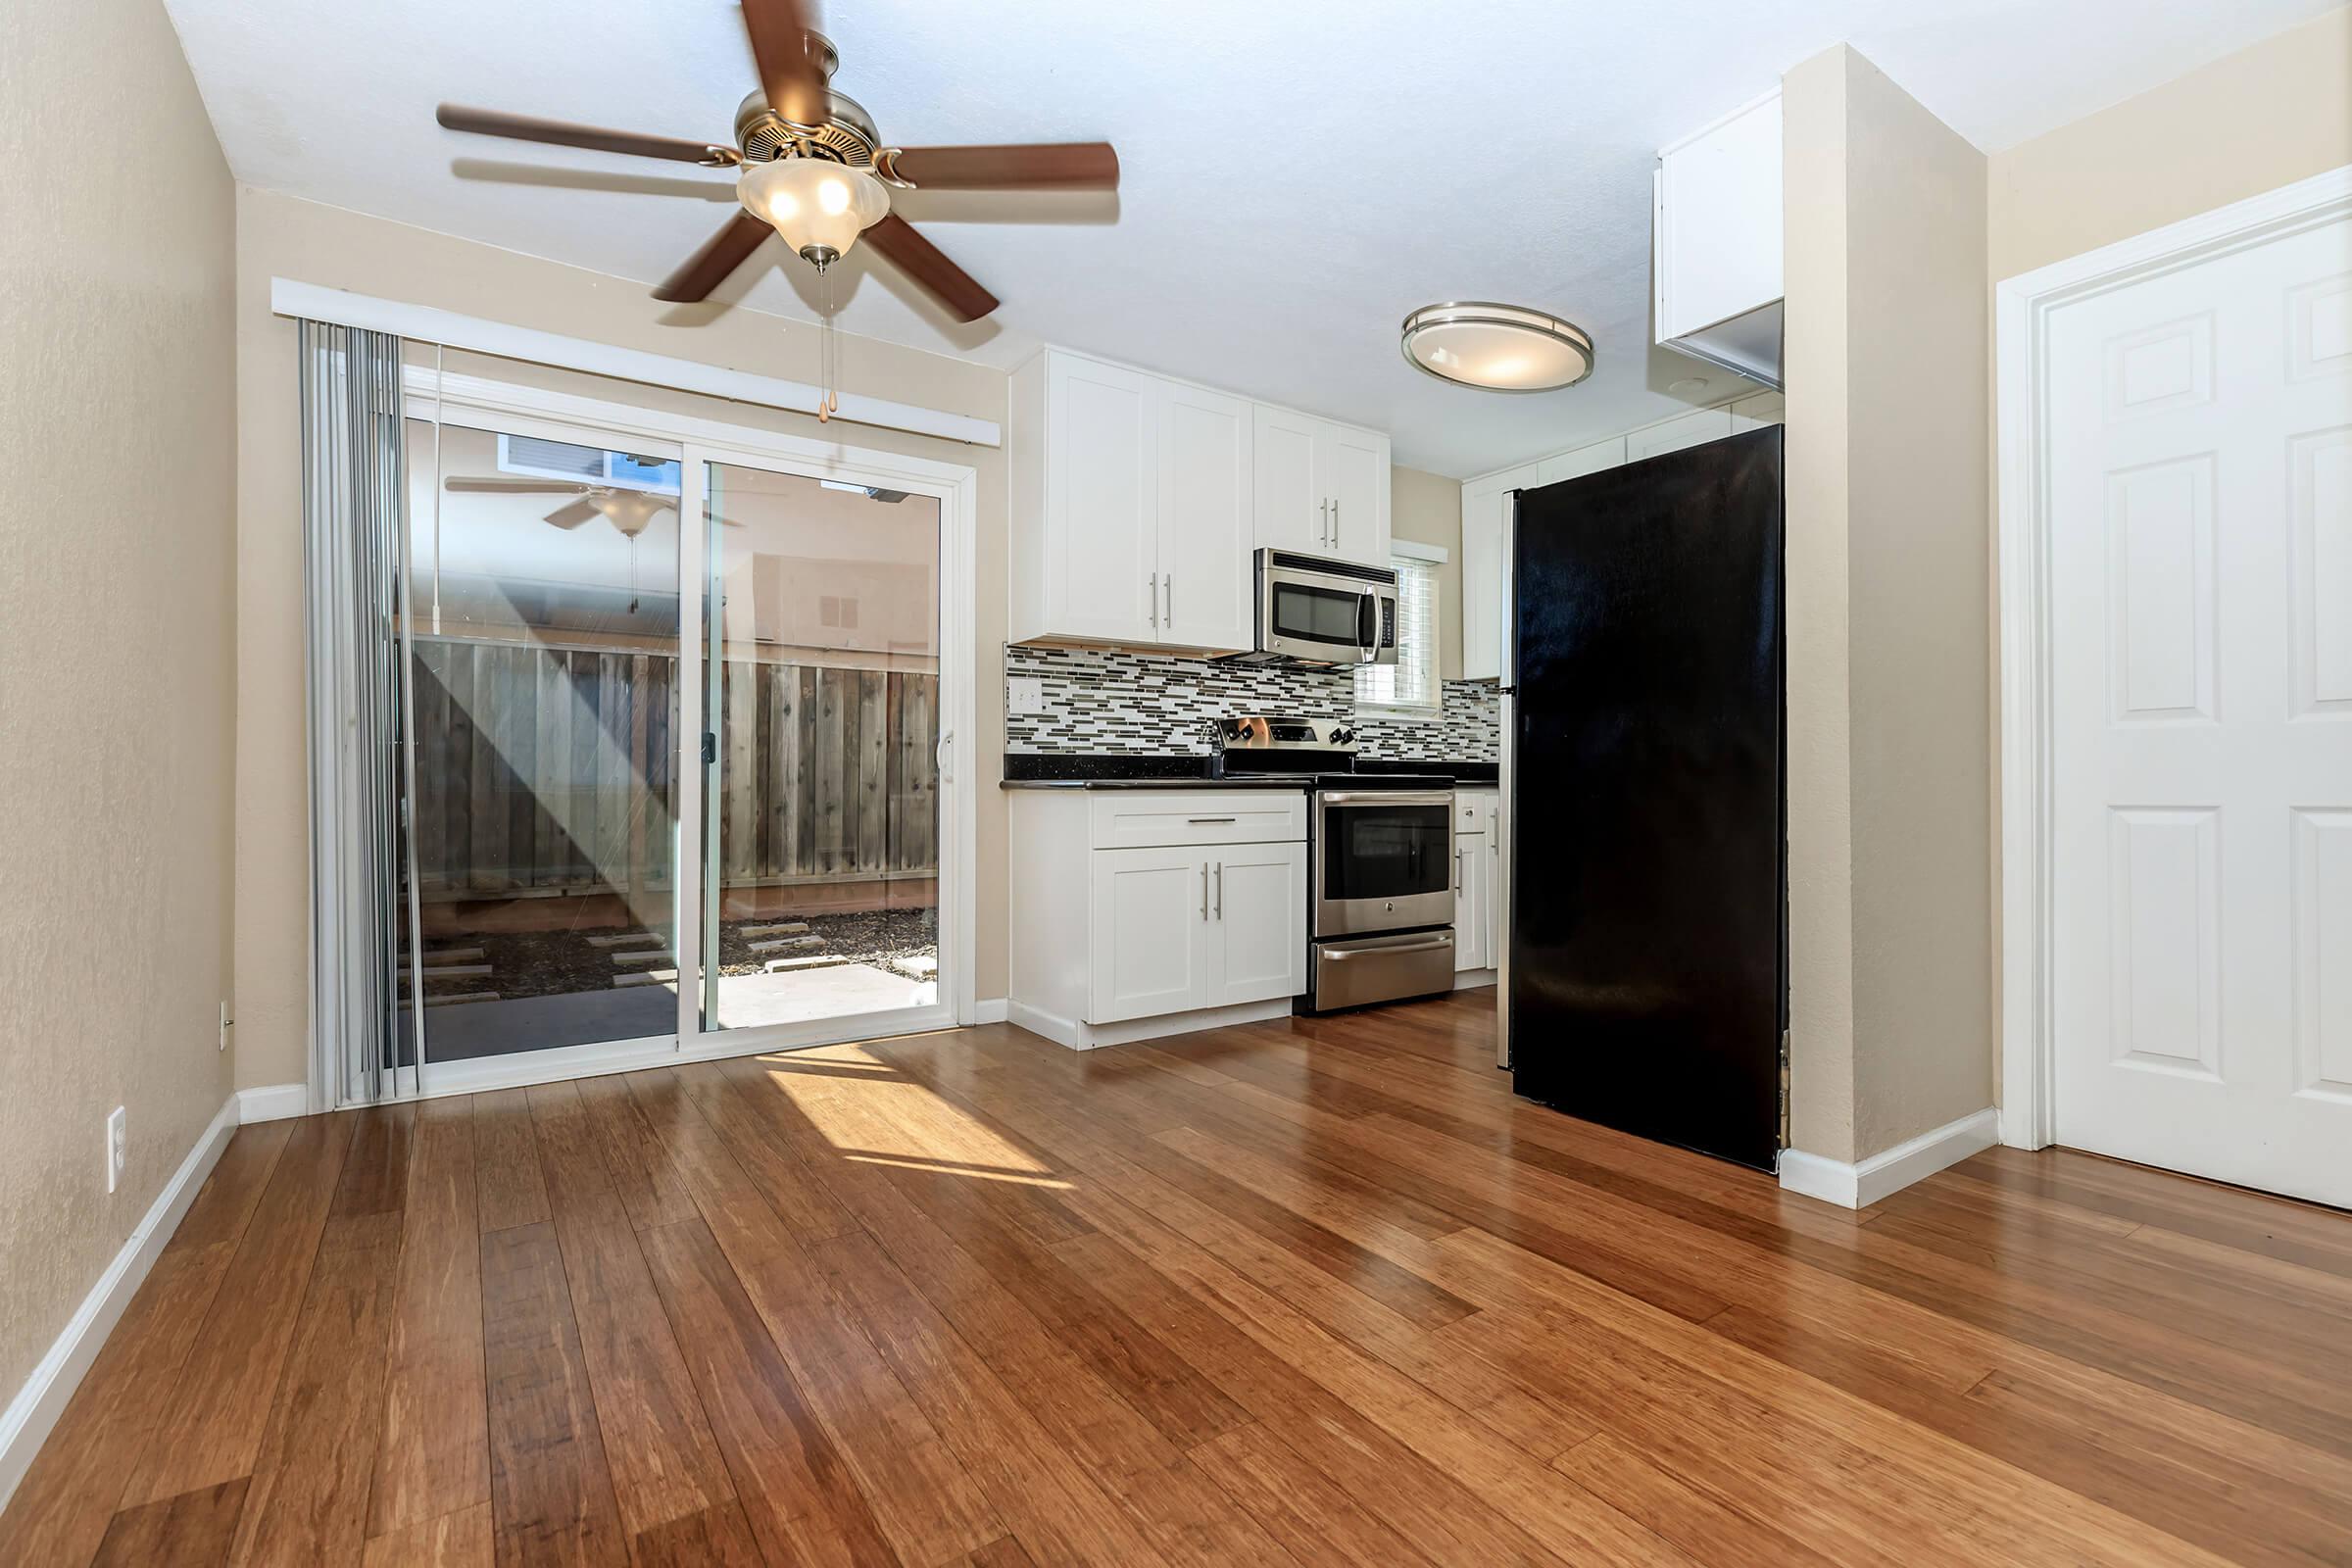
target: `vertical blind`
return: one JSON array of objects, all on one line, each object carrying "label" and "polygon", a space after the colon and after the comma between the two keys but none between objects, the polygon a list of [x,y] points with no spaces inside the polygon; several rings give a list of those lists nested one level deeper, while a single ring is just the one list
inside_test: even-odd
[{"label": "vertical blind", "polygon": [[1397,660],[1394,665],[1359,666],[1355,672],[1355,699],[1360,703],[1391,707],[1436,709],[1440,703],[1438,653],[1438,570],[1433,563],[1398,556],[1391,561],[1397,575]]},{"label": "vertical blind", "polygon": [[299,325],[307,627],[312,900],[311,1002],[315,1109],[370,1102],[402,1092],[401,1073],[416,1065],[413,1037],[403,1024],[399,972],[404,921],[415,919],[404,895],[402,823],[406,682],[400,678],[405,625],[401,562],[405,482],[401,338],[306,319]]}]

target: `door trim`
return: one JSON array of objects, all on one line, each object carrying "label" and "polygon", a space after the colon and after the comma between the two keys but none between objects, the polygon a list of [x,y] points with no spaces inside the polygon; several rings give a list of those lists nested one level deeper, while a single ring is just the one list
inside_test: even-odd
[{"label": "door trim", "polygon": [[[703,1034],[689,1027],[685,994],[675,1035],[551,1049],[509,1056],[424,1064],[417,1090],[419,1098],[873,1038],[978,1021],[976,990],[977,872],[976,696],[978,672],[976,560],[978,481],[976,467],[640,407],[411,365],[403,387],[408,416],[446,423],[543,433],[562,440],[620,436],[681,456],[736,458],[816,478],[854,479],[934,497],[941,507],[941,640],[942,658],[941,724],[946,770],[940,794],[942,873],[949,882],[941,921],[948,993],[933,1006]],[[699,651],[699,589],[690,605],[683,590],[698,587],[700,533],[681,514],[681,669]],[[699,855],[700,788],[680,791],[680,853]],[[698,954],[699,920],[676,909],[681,976]],[[699,755],[686,766],[701,725],[681,723],[678,736],[680,776],[700,778]]]},{"label": "door trim", "polygon": [[2051,960],[2051,821],[2054,738],[2050,729],[2050,675],[2047,350],[2052,315],[2063,308],[2160,275],[2352,215],[2351,165],[2000,281],[1995,288],[1995,380],[1997,395],[1997,591],[1999,596],[2000,1013],[2000,1140],[2013,1148],[2039,1149],[2054,1141],[2056,1122]]}]

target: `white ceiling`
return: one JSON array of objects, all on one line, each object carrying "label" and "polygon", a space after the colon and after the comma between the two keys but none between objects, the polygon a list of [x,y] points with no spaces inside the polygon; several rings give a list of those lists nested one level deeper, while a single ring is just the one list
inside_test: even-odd
[{"label": "white ceiling", "polygon": [[[958,328],[861,250],[840,277],[844,329],[1007,366],[1051,340],[1391,431],[1397,462],[1459,477],[1677,412],[1667,381],[1706,374],[1705,403],[1736,390],[1732,378],[1647,347],[1649,173],[1656,148],[1769,88],[1789,65],[1846,39],[1981,148],[1997,151],[2339,4],[2340,0],[1037,0],[980,6],[938,0],[834,0],[822,22],[845,62],[836,79],[895,144],[1107,138],[1120,149],[1124,180],[1116,197],[906,196],[899,207],[1004,302],[990,321]],[[658,280],[728,216],[731,182],[693,168],[460,135],[433,123],[438,100],[723,141],[754,73],[737,7],[722,0],[450,0],[322,6],[307,0],[167,0],[234,173],[242,181],[632,278]],[[1396,324],[1410,308],[1447,298],[1495,299],[1558,312],[1593,332],[1599,366],[1583,387],[1531,397],[1471,392],[1425,378],[1397,355]],[[815,275],[772,241],[719,298],[811,319]]]}]

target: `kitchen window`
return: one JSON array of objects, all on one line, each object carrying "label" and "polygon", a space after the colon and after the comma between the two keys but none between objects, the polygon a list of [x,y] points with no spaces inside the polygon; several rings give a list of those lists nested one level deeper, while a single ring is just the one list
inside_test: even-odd
[{"label": "kitchen window", "polygon": [[1438,588],[1440,567],[1447,555],[1443,548],[1396,540],[1391,563],[1397,575],[1396,659],[1394,664],[1358,666],[1354,673],[1356,706],[1388,716],[1435,718],[1440,711],[1442,696],[1439,660],[1440,621]]}]

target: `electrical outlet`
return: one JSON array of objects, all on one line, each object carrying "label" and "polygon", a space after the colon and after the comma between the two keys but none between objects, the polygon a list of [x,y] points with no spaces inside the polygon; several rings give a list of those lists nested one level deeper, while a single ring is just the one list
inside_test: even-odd
[{"label": "electrical outlet", "polygon": [[118,1106],[110,1114],[106,1122],[107,1145],[107,1189],[110,1194],[117,1190],[125,1168],[127,1152],[126,1107]]},{"label": "electrical outlet", "polygon": [[1008,696],[1007,707],[1009,712],[1015,714],[1032,714],[1045,712],[1046,709],[1041,679],[1033,677],[1013,677],[1007,681]]}]

